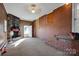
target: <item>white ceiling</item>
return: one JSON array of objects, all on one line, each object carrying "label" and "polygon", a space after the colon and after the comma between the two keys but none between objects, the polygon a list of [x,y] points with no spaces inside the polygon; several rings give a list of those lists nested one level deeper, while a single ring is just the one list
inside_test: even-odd
[{"label": "white ceiling", "polygon": [[30,6],[33,4],[29,3],[4,3],[5,8],[7,12],[8,13],[12,14],[18,17],[23,20],[32,21],[40,17],[41,16],[42,16],[51,12],[55,9],[65,4],[61,3],[39,3],[35,4],[37,8],[36,13],[33,14],[30,9]]}]

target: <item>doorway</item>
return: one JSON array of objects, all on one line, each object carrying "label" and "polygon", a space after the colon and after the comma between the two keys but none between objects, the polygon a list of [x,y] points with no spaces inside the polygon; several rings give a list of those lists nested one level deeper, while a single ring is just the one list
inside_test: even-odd
[{"label": "doorway", "polygon": [[24,28],[24,37],[32,37],[32,26],[29,26],[25,25]]}]

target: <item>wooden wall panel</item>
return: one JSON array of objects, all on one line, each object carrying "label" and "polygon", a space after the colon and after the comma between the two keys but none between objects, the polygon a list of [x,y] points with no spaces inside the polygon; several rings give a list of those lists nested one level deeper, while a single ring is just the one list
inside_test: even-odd
[{"label": "wooden wall panel", "polygon": [[0,45],[2,41],[6,41],[7,39],[7,32],[4,32],[4,20],[7,20],[7,14],[5,10],[4,6],[1,2],[0,5]]},{"label": "wooden wall panel", "polygon": [[[34,34],[34,36],[41,38],[42,39],[48,40],[49,38],[52,37],[53,35],[56,35],[56,34],[63,34],[63,33],[68,33],[68,32],[71,32],[72,29],[71,28],[72,27],[72,5],[70,4],[69,5],[64,5],[54,10],[53,12],[47,15],[45,15],[39,18],[39,22],[37,22],[38,20],[37,20],[33,22],[34,25],[33,25],[33,29],[35,29],[33,33]],[[39,26],[39,30],[38,27],[36,27],[36,25]],[[39,23],[38,25],[37,23]],[[36,22],[37,22],[37,23]]]}]

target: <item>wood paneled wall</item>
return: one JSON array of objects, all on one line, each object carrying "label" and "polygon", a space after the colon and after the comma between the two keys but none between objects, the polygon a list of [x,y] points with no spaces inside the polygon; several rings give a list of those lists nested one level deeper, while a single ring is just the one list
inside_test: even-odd
[{"label": "wood paneled wall", "polygon": [[5,40],[7,40],[7,32],[4,32],[4,20],[7,20],[7,14],[4,7],[2,3],[0,3],[0,43]]},{"label": "wood paneled wall", "polygon": [[64,5],[56,9],[52,12],[49,14],[45,15],[41,17],[37,20],[33,22],[32,27],[33,25],[33,37],[38,37],[42,39],[48,40],[50,38],[54,35],[59,34],[67,33],[72,31],[72,4],[68,4],[70,5]]}]

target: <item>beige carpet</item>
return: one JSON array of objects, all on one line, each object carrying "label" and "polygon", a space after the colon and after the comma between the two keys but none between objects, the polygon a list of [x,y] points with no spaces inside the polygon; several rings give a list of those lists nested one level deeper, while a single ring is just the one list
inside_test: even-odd
[{"label": "beige carpet", "polygon": [[[59,56],[62,55],[60,56],[64,55],[64,53],[60,51],[55,49],[55,48],[49,46],[39,39],[37,38],[25,38],[21,39],[13,43],[8,45],[8,52],[3,55],[8,56]],[[20,43],[19,44],[19,42],[20,42]]]}]

